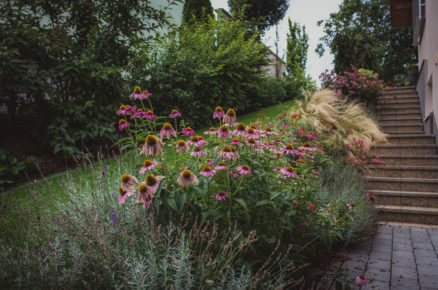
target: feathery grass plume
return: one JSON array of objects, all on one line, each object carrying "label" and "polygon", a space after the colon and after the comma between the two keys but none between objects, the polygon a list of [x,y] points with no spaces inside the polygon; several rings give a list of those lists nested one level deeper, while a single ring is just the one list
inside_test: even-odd
[{"label": "feathery grass plume", "polygon": [[[304,122],[310,123],[319,134],[325,131],[332,131],[332,138],[347,141],[359,138],[363,140],[368,150],[373,142],[382,143],[388,143],[385,135],[378,124],[371,118],[363,106],[357,102],[340,99],[335,92],[328,90],[321,90],[314,93],[306,92],[303,101],[298,101],[298,106],[289,113]],[[342,134],[347,129],[352,132],[345,138]]]}]

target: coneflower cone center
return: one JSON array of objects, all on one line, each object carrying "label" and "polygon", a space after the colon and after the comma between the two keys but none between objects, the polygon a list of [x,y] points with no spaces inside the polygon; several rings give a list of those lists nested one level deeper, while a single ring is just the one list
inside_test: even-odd
[{"label": "coneflower cone center", "polygon": [[183,178],[186,179],[190,179],[191,177],[191,171],[189,170],[184,170],[182,174]]},{"label": "coneflower cone center", "polygon": [[138,188],[138,190],[142,193],[148,192],[147,191],[147,186],[145,184],[141,184]]},{"label": "coneflower cone center", "polygon": [[153,146],[157,144],[157,138],[155,136],[149,135],[146,138],[146,144],[150,146]]},{"label": "coneflower cone center", "polygon": [[129,182],[130,178],[128,174],[123,174],[121,177],[122,184],[123,183],[125,183]]},{"label": "coneflower cone center", "polygon": [[155,176],[151,175],[147,175],[146,178],[146,183],[148,186],[152,186],[156,184],[157,182],[157,178]]},{"label": "coneflower cone center", "polygon": [[150,160],[145,160],[144,163],[144,167],[147,167],[152,165],[152,161]]},{"label": "coneflower cone center", "polygon": [[166,123],[163,125],[163,129],[166,130],[171,130],[172,129],[172,125],[170,123]]},{"label": "coneflower cone center", "polygon": [[141,88],[138,86],[137,85],[134,89],[134,93],[139,94],[142,92]]}]

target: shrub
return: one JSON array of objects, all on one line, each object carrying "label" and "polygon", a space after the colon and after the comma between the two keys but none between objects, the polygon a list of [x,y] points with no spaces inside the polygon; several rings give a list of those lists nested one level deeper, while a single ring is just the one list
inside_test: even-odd
[{"label": "shrub", "polygon": [[277,78],[271,77],[267,77],[262,80],[260,87],[260,97],[257,101],[256,106],[259,107],[264,107],[281,102],[284,102],[285,100],[293,98],[297,96],[289,97],[286,88],[286,84],[285,80]]},{"label": "shrub", "polygon": [[[257,35],[249,36],[244,24],[239,20],[228,21],[211,19],[206,23],[198,23],[192,26],[184,25],[177,34],[171,35],[164,39],[151,51],[139,51],[139,60],[130,67],[131,79],[133,83],[143,85],[150,88],[155,100],[155,110],[162,112],[168,112],[175,106],[182,112],[186,121],[195,126],[202,126],[211,124],[210,119],[205,117],[205,112],[213,111],[217,104],[235,108],[239,113],[253,110],[262,105],[258,100],[263,98],[260,85],[263,81],[264,74],[260,68],[267,63],[265,46],[257,41]],[[266,104],[276,104],[273,101]]]}]

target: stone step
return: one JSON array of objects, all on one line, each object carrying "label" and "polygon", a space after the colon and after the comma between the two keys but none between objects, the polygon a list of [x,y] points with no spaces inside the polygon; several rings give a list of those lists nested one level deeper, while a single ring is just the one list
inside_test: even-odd
[{"label": "stone step", "polygon": [[381,126],[383,130],[386,134],[393,134],[397,133],[402,134],[408,133],[413,134],[419,134],[424,133],[424,128],[422,124],[414,125],[393,124],[390,125],[386,124]]},{"label": "stone step", "polygon": [[382,155],[378,157],[383,161],[383,163],[386,165],[411,166],[438,166],[438,156],[436,155],[411,156],[407,155],[393,156],[386,156]]},{"label": "stone step", "polygon": [[399,95],[401,96],[393,95],[389,95],[385,96],[382,96],[378,98],[378,104],[388,103],[395,102],[402,102],[406,101],[411,102],[418,102],[419,100],[418,96],[414,95]]},{"label": "stone step", "polygon": [[388,89],[385,89],[382,94],[400,94],[411,93],[415,93],[416,95],[416,87],[414,86],[410,86],[408,87],[404,87]]},{"label": "stone step", "polygon": [[438,192],[424,192],[402,191],[373,190],[368,191],[376,196],[375,204],[380,205],[410,206],[431,208],[438,208]]},{"label": "stone step", "polygon": [[396,156],[405,155],[403,154],[412,155],[431,155],[437,153],[437,148],[435,145],[409,144],[376,144],[372,146],[372,152],[379,156],[380,155],[391,156],[395,155]]},{"label": "stone step", "polygon": [[380,225],[387,225],[393,227],[411,227],[427,229],[438,229],[438,225],[429,225],[416,223],[398,222],[393,222],[377,221],[377,224]]},{"label": "stone step", "polygon": [[398,113],[400,112],[377,112],[376,114],[379,119],[380,120],[384,120],[398,118],[421,118],[421,113],[419,110],[418,112],[408,113],[404,112]]},{"label": "stone step", "polygon": [[368,175],[372,177],[387,177],[408,178],[422,178],[433,179],[438,178],[438,166],[405,166],[389,165],[384,166],[370,166],[369,169]]},{"label": "stone step", "polygon": [[377,114],[379,115],[379,113],[416,113],[421,114],[420,107],[418,106],[409,106],[411,107],[398,108],[384,107],[386,108],[381,107]]},{"label": "stone step", "polygon": [[424,224],[438,225],[438,208],[429,208],[406,206],[400,206],[380,205],[376,205],[376,209],[378,209],[379,213],[379,220],[383,220],[389,222],[415,223]]},{"label": "stone step", "polygon": [[435,139],[433,135],[423,134],[388,134],[387,137],[388,141],[393,144],[428,144],[432,145],[435,144]]},{"label": "stone step", "polygon": [[378,107],[378,110],[384,111],[388,109],[408,108],[416,108],[420,109],[419,102],[413,102],[415,103],[409,102],[407,103],[390,103],[378,105],[381,108],[379,109]]},{"label": "stone step", "polygon": [[416,117],[412,118],[389,118],[384,120],[380,120],[380,122],[378,122],[382,125],[422,125],[422,119],[419,117]]},{"label": "stone step", "polygon": [[411,178],[405,178],[383,177],[366,177],[367,188],[371,190],[379,190],[402,191],[429,192],[438,192],[438,179]]}]

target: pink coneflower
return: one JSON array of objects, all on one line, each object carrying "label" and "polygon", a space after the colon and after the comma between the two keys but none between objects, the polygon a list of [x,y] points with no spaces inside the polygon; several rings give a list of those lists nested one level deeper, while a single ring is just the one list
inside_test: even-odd
[{"label": "pink coneflower", "polygon": [[137,109],[136,106],[131,106],[127,105],[125,110],[125,114],[127,115],[135,113]]},{"label": "pink coneflower", "polygon": [[235,136],[232,140],[231,145],[239,145],[240,143],[239,139],[236,137]]},{"label": "pink coneflower", "polygon": [[181,172],[179,177],[177,181],[180,185],[185,186],[195,184],[199,183],[197,178],[190,170],[186,169]]},{"label": "pink coneflower", "polygon": [[368,281],[364,275],[360,275],[358,276],[357,276],[355,280],[358,285],[367,285]]},{"label": "pink coneflower", "polygon": [[176,132],[173,127],[171,123],[164,123],[160,132],[160,138],[163,138],[164,135],[168,140],[172,136],[176,138]]},{"label": "pink coneflower", "polygon": [[148,193],[150,197],[154,197],[156,192],[157,192],[159,185],[162,179],[164,179],[164,176],[155,176],[150,174],[148,175],[147,175],[145,179],[145,183],[147,186]]},{"label": "pink coneflower", "polygon": [[172,109],[171,114],[170,112],[169,118],[173,119],[177,117],[181,117],[182,116],[180,112],[178,110],[174,109]]},{"label": "pink coneflower", "polygon": [[265,142],[264,145],[266,148],[275,149],[275,147],[273,143],[274,142]]},{"label": "pink coneflower", "polygon": [[232,177],[237,178],[239,175],[237,171],[233,170],[229,172],[229,173]]},{"label": "pink coneflower", "polygon": [[295,174],[294,170],[292,166],[288,166],[290,167],[280,169],[280,172],[284,174],[287,177],[291,177],[291,176],[295,178],[298,177],[296,173]]},{"label": "pink coneflower", "polygon": [[191,129],[193,128],[190,127],[185,127],[187,128],[182,129],[182,133],[187,136],[191,136],[195,135],[195,131]]},{"label": "pink coneflower", "polygon": [[139,172],[140,174],[144,174],[145,172],[154,168],[158,163],[154,161],[149,160],[145,160],[143,166],[140,170]]},{"label": "pink coneflower", "polygon": [[223,146],[222,150],[218,153],[218,156],[224,159],[229,160],[235,160],[241,157],[233,146],[225,145],[227,146]]},{"label": "pink coneflower", "polygon": [[228,126],[224,125],[223,125],[219,128],[218,132],[218,136],[221,138],[225,139],[229,137],[230,133],[229,128],[228,130]]},{"label": "pink coneflower", "polygon": [[218,106],[215,109],[215,111],[213,115],[213,119],[221,119],[224,115],[225,114],[222,107]]},{"label": "pink coneflower", "polygon": [[226,193],[221,191],[222,192],[217,193],[216,198],[218,200],[225,200],[230,196]]},{"label": "pink coneflower", "polygon": [[122,204],[126,202],[127,198],[133,194],[133,192],[132,191],[128,191],[122,188],[124,187],[120,186],[118,190],[119,190],[119,204]]},{"label": "pink coneflower", "polygon": [[200,148],[196,147],[195,150],[190,153],[191,156],[202,156],[204,154],[204,150],[203,150]]},{"label": "pink coneflower", "polygon": [[247,165],[243,165],[241,166],[240,166],[237,168],[241,175],[249,175],[251,174],[251,170],[249,166]]},{"label": "pink coneflower", "polygon": [[233,132],[232,131],[233,135],[240,136],[247,136],[247,133],[245,124],[241,123],[239,123],[236,127],[236,128]]},{"label": "pink coneflower", "polygon": [[189,148],[189,144],[188,144],[183,140],[178,140],[177,144],[176,145],[177,150],[176,148],[177,153],[185,153]]},{"label": "pink coneflower", "polygon": [[[122,189],[128,192],[128,196],[132,194],[133,190],[134,190],[136,185],[138,182],[137,178],[131,175],[127,174],[123,174],[121,177],[121,181],[122,183],[121,185]],[[131,194],[129,194],[130,192]]]},{"label": "pink coneflower", "polygon": [[376,196],[370,193],[366,193],[366,194],[369,199],[371,204],[374,204],[374,202],[376,198]]},{"label": "pink coneflower", "polygon": [[120,119],[119,122],[119,130],[121,131],[130,126],[132,124],[128,122],[124,119]]},{"label": "pink coneflower", "polygon": [[130,96],[131,99],[136,100],[136,99],[141,100],[149,98],[150,95],[151,97],[151,93],[147,92],[146,90],[144,91],[143,92],[139,86],[136,86],[134,89],[133,93]]},{"label": "pink coneflower", "polygon": [[231,126],[235,124],[236,122],[236,114],[235,110],[230,108],[231,109],[228,109],[226,113],[223,117],[223,122],[229,124]]},{"label": "pink coneflower", "polygon": [[316,147],[310,146],[312,145],[308,142],[306,142],[302,144],[299,148],[300,149],[308,151],[316,151],[317,149]]},{"label": "pink coneflower", "polygon": [[227,170],[227,167],[225,163],[223,162],[219,162],[215,168],[215,170]]},{"label": "pink coneflower", "polygon": [[202,171],[200,171],[200,174],[206,177],[210,177],[215,175],[216,171],[209,166],[207,165],[202,168]]},{"label": "pink coneflower", "polygon": [[149,110],[144,114],[144,118],[150,120],[156,119],[158,117],[150,110]]},{"label": "pink coneflower", "polygon": [[149,206],[151,205],[153,196],[150,195],[148,191],[148,186],[144,183],[143,183],[139,185],[138,190],[138,196],[136,200],[136,203],[142,203],[142,207],[145,208],[147,204],[147,206]]},{"label": "pink coneflower", "polygon": [[294,148],[292,144],[288,144],[282,149],[284,153],[294,155],[302,155],[302,153],[295,149]]},{"label": "pink coneflower", "polygon": [[145,114],[142,109],[139,109],[129,118],[133,119],[140,118],[144,118]]},{"label": "pink coneflower", "polygon": [[254,129],[250,127],[250,128],[247,129],[247,137],[250,138],[258,138],[258,134],[255,129]]},{"label": "pink coneflower", "polygon": [[281,140],[277,138],[277,139],[274,140],[274,143],[277,144],[282,145],[283,144]]},{"label": "pink coneflower", "polygon": [[163,150],[163,143],[161,139],[156,137],[152,135],[148,135],[145,139],[145,143],[140,154],[144,154],[148,156],[154,157],[160,154]]},{"label": "pink coneflower", "polygon": [[123,105],[122,104],[116,112],[117,115],[125,115],[126,113],[126,108],[129,106]]},{"label": "pink coneflower", "polygon": [[197,147],[201,147],[206,145],[206,143],[205,139],[201,136],[192,136],[192,138],[186,142],[188,143],[186,144],[192,145],[192,144],[196,146]]},{"label": "pink coneflower", "polygon": [[272,128],[268,126],[268,127],[265,128],[265,133],[269,135],[275,134],[274,133]]},{"label": "pink coneflower", "polygon": [[245,141],[248,146],[254,147],[259,145],[259,141],[254,138],[249,138],[249,139]]},{"label": "pink coneflower", "polygon": [[213,166],[214,160],[210,158],[208,158],[206,159],[207,165],[212,166]]},{"label": "pink coneflower", "polygon": [[213,134],[217,134],[217,132],[215,128],[216,127],[210,127],[209,130],[205,131],[204,134],[213,135]]}]

